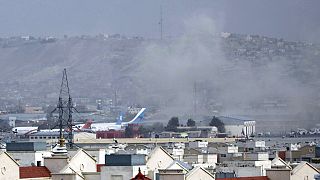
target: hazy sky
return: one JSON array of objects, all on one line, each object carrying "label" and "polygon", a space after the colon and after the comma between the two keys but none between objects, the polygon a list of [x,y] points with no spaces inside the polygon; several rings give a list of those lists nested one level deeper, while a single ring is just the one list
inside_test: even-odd
[{"label": "hazy sky", "polygon": [[194,15],[201,14],[211,17],[215,20],[218,27],[222,31],[255,34],[279,37],[291,40],[303,40],[320,42],[320,1],[316,0],[208,0],[49,0],[0,0],[0,37],[5,37],[19,35],[27,35],[42,36],[51,35],[56,36],[89,34],[89,35],[102,33],[111,34],[118,33],[132,36],[136,35],[148,37],[159,37],[160,4],[163,6],[164,30],[164,36],[173,36],[181,34],[184,31],[182,27],[185,20]]}]

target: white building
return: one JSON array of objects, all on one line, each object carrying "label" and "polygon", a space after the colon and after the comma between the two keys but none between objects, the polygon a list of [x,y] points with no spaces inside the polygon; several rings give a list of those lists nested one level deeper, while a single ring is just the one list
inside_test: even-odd
[{"label": "white building", "polygon": [[[156,148],[151,151],[147,158],[147,163],[146,163],[148,171],[148,177],[152,179],[155,179],[157,173],[159,173],[159,169],[166,169],[175,159],[164,149],[160,146],[157,146]],[[159,158],[160,157],[162,158]]]},{"label": "white building", "polygon": [[306,162],[302,162],[300,163],[295,167],[294,168],[286,163],[282,160],[277,160],[277,166],[273,166],[275,165],[273,164],[272,168],[268,169],[266,174],[270,180],[312,180],[317,176],[320,174],[320,171],[316,168],[310,164]]},{"label": "white building", "polygon": [[189,148],[207,148],[208,146],[208,142],[204,141],[195,141],[193,142],[189,142]]},{"label": "white building", "polygon": [[106,155],[106,165],[101,167],[101,180],[120,179],[130,179],[135,176],[140,170],[142,174],[147,174],[148,172],[145,160],[145,155],[123,154],[113,154],[111,155]]},{"label": "white building", "polygon": [[52,157],[48,157],[44,158],[44,166],[46,166],[49,170],[50,171],[52,176],[52,180],[71,179],[96,179],[100,177],[100,173],[97,172],[96,164],[96,160],[85,151],[82,149],[77,150],[79,151],[73,152],[72,152],[68,155],[55,155],[55,153]]},{"label": "white building", "polygon": [[12,151],[8,152],[21,166],[43,166],[44,164],[44,158],[47,157],[51,157],[51,152],[47,151]]},{"label": "white building", "polygon": [[0,151],[0,179],[3,180],[12,180],[19,179],[19,165],[8,153]]},{"label": "white building", "polygon": [[241,118],[222,116],[217,117],[224,123],[226,132],[229,136],[242,137],[248,137],[255,134],[255,129],[256,121],[249,119],[245,118]]},{"label": "white building", "polygon": [[43,166],[44,164],[44,157],[51,157],[51,152],[47,150],[46,143],[42,142],[17,142],[13,143],[7,143],[6,149],[8,154],[9,154],[22,166]]},{"label": "white building", "polygon": [[269,160],[265,160],[267,161],[226,161],[218,167],[217,168],[217,172],[226,172],[233,171],[236,175],[237,177],[241,177],[260,176],[265,176],[266,174],[266,170],[271,168],[271,161]]}]

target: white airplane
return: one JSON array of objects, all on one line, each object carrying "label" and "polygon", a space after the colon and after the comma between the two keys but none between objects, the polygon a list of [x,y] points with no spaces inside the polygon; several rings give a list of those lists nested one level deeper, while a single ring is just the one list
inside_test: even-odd
[{"label": "white airplane", "polygon": [[21,135],[25,135],[33,133],[38,131],[38,127],[14,127],[13,129],[12,127],[12,132],[17,135],[19,136]]},{"label": "white airplane", "polygon": [[[12,132],[18,136],[31,134],[39,131],[44,132],[57,132],[61,130],[57,129],[44,129],[38,130],[38,127],[14,127],[13,129],[12,127]],[[79,125],[77,125],[73,127],[73,131],[78,132],[86,132],[90,126],[92,122],[92,120],[88,120],[85,124]],[[65,131],[69,131],[66,129],[62,130]]]},{"label": "white airplane", "polygon": [[[113,130],[120,130],[129,125],[130,124],[137,124],[141,122],[144,117],[144,112],[146,109],[147,108],[142,108],[132,120],[127,122],[122,122],[122,115],[121,115],[116,123],[93,123],[91,124],[91,128],[90,130],[94,132],[98,131]],[[83,126],[83,124],[79,124],[78,126]]]}]

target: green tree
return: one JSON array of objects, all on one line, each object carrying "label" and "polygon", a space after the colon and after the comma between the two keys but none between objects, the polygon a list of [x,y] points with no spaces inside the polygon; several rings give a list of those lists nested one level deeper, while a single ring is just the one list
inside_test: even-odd
[{"label": "green tree", "polygon": [[187,126],[192,127],[196,126],[195,125],[195,121],[192,119],[188,119],[187,124]]},{"label": "green tree", "polygon": [[220,119],[215,116],[214,115],[210,123],[209,124],[210,126],[214,126],[217,127],[218,131],[218,132],[223,133],[225,133],[225,128],[224,124]]},{"label": "green tree", "polygon": [[169,121],[165,129],[168,131],[172,131],[176,132],[177,130],[178,125],[179,127],[179,121],[178,117],[172,117]]}]

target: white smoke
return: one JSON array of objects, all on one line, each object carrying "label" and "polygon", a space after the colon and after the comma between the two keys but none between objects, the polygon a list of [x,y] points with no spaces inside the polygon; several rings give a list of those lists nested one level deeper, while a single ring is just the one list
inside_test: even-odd
[{"label": "white smoke", "polygon": [[[295,112],[300,109],[308,103],[312,97],[313,91],[309,88],[305,87],[299,82],[290,76],[289,72],[288,60],[279,58],[273,61],[268,61],[255,58],[255,62],[243,61],[235,59],[227,59],[222,50],[222,45],[219,28],[216,24],[214,20],[204,15],[197,15],[185,21],[184,33],[181,37],[149,44],[146,47],[137,58],[140,60],[141,68],[137,75],[136,79],[139,79],[143,85],[143,91],[141,95],[145,102],[160,104],[166,111],[172,113],[171,115],[191,114],[194,110],[195,99],[197,99],[197,107],[199,112],[210,115],[210,110],[206,107],[210,102],[222,104],[225,113],[235,113],[244,114],[243,109],[246,107],[254,108],[254,104],[258,102],[262,102],[267,99],[286,99],[290,107],[290,111]],[[255,65],[261,62],[266,64]]]}]

